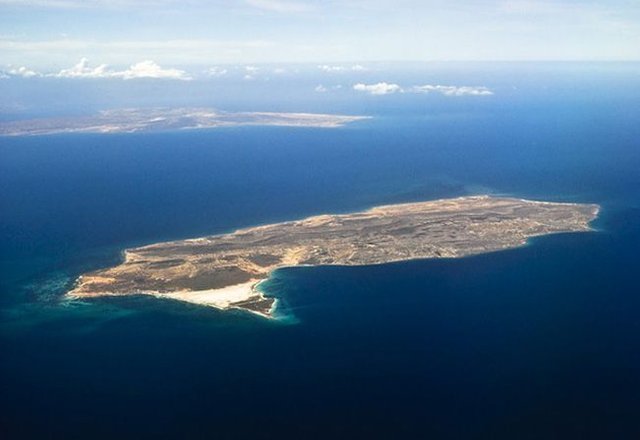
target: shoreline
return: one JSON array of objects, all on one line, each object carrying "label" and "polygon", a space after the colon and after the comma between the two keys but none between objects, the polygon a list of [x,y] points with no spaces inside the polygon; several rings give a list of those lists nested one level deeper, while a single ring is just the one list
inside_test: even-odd
[{"label": "shoreline", "polygon": [[[77,280],[73,289],[65,293],[62,297],[68,300],[89,300],[104,297],[123,297],[132,295],[149,296],[160,299],[168,299],[201,306],[214,308],[221,311],[236,309],[248,312],[269,319],[276,319],[273,315],[277,309],[277,299],[265,296],[263,292],[258,290],[257,286],[269,278],[231,285],[216,289],[196,290],[186,290],[170,292],[148,291],[138,291],[130,293],[123,293],[105,292],[93,293],[89,292],[81,293],[76,292],[77,287],[82,283],[82,275]],[[235,305],[235,304],[251,300],[270,300],[274,301],[267,313]]]},{"label": "shoreline", "polygon": [[12,137],[57,135],[62,134],[121,134],[202,130],[235,127],[258,126],[290,127],[330,129],[343,127],[354,122],[371,119],[371,116],[339,114],[296,112],[223,112],[208,108],[191,108],[187,107],[171,108],[137,108],[106,110],[89,115],[52,118],[40,118],[0,122],[0,136]]},{"label": "shoreline", "polygon": [[229,233],[156,243],[122,250],[123,261],[115,266],[80,275],[65,297],[82,299],[140,294],[226,310],[238,309],[273,320],[278,308],[278,298],[265,296],[259,286],[269,279],[274,271],[288,267],[313,266],[362,266],[386,264],[422,259],[459,258],[527,246],[530,239],[551,234],[596,231],[590,224],[598,216],[602,208],[598,204],[565,203],[476,195],[430,201],[380,205],[349,214],[323,214],[285,222],[241,228]]},{"label": "shoreline", "polygon": [[[275,320],[279,318],[274,316],[279,307],[280,300],[275,297],[267,297],[259,288],[260,284],[267,282],[275,271],[289,268],[326,266],[331,267],[366,267],[415,261],[435,259],[447,260],[456,260],[494,253],[517,249],[531,245],[531,240],[548,236],[586,232],[598,232],[596,228],[589,227],[588,230],[559,232],[538,236],[532,236],[525,239],[517,246],[504,248],[480,253],[455,256],[431,257],[420,257],[405,259],[391,260],[379,263],[355,265],[341,264],[326,264],[322,265],[306,264],[289,264],[273,268],[264,278],[244,283],[235,284],[216,289],[196,290],[187,290],[171,292],[143,291],[132,293],[74,293],[75,288],[81,285],[82,275],[78,277],[72,289],[62,296],[67,300],[80,300],[95,299],[103,297],[121,297],[133,295],[149,296],[160,299],[167,299],[207,307],[211,307],[221,311],[236,310],[250,313],[268,319]],[[238,306],[229,301],[233,298],[243,302],[255,298],[273,300],[272,305],[267,313]],[[127,248],[121,252],[126,258]],[[597,208],[596,215],[601,210]],[[243,296],[237,296],[243,292]]]}]

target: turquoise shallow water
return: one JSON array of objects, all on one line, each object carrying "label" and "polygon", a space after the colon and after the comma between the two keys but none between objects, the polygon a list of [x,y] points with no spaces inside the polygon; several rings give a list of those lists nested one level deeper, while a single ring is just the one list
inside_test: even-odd
[{"label": "turquoise shallow water", "polygon": [[[357,105],[352,112],[374,114],[376,118],[337,130],[266,128],[241,128],[201,132],[100,136],[54,136],[0,140],[0,353],[0,428],[4,438],[197,438],[636,438],[640,433],[637,415],[640,410],[640,305],[637,250],[640,245],[640,133],[638,96],[620,90],[635,80],[616,76],[620,92],[586,92],[612,82],[606,73],[592,74],[587,81],[573,83],[569,74],[548,77],[549,91],[504,92],[484,101],[421,101],[406,95]],[[115,263],[124,247],[157,241],[231,231],[236,228],[330,212],[350,212],[375,205],[478,193],[504,194],[550,200],[600,203],[603,208],[595,232],[538,238],[520,249],[455,260],[424,260],[369,267],[308,267],[278,270],[262,288],[280,299],[289,319],[271,322],[238,312],[224,313],[196,306],[141,297],[90,302],[60,302],[60,294],[80,272]]]}]

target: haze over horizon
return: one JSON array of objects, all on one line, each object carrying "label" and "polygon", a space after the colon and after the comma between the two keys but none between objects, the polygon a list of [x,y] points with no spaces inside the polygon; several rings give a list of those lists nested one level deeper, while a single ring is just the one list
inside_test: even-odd
[{"label": "haze over horizon", "polygon": [[117,66],[122,78],[142,72],[153,72],[162,77],[163,71],[191,66],[264,63],[353,63],[383,61],[405,61],[488,60],[523,61],[546,60],[631,61],[640,60],[640,3],[628,0],[616,0],[605,2],[565,0],[555,1],[499,0],[446,2],[442,0],[399,0],[393,3],[381,0],[316,1],[310,0],[179,1],[175,0],[116,1],[94,0],[0,0],[0,56],[3,61],[0,68],[28,78],[31,72],[58,72],[83,63],[93,69]]}]

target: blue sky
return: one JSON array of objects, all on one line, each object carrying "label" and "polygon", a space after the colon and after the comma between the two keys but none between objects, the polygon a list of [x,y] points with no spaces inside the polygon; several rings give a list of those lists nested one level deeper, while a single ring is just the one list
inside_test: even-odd
[{"label": "blue sky", "polygon": [[579,1],[575,0],[421,0],[210,0],[0,0],[0,63],[15,68],[22,66],[42,70],[57,71],[75,65],[82,58],[88,58],[93,65],[128,66],[148,60],[168,68],[181,66],[288,62],[313,63],[334,62],[479,60],[640,60],[640,0]]}]

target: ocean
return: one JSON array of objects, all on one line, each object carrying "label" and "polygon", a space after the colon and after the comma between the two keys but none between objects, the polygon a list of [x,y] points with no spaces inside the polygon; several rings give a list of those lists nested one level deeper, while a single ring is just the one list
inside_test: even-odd
[{"label": "ocean", "polygon": [[[640,66],[636,64],[568,64],[436,67],[425,71],[415,68],[393,73],[397,82],[435,81],[491,87],[495,95],[459,97],[428,95],[363,96],[349,90],[314,96],[310,78],[296,85],[284,104],[277,99],[284,86],[254,102],[244,94],[234,109],[316,111],[369,115],[373,118],[336,129],[249,127],[167,133],[55,135],[0,139],[0,437],[8,439],[164,438],[215,439],[401,438],[458,439],[640,439],[640,303]],[[424,260],[365,267],[306,267],[277,270],[263,289],[281,300],[287,318],[273,322],[242,312],[228,312],[151,298],[116,298],[85,302],[60,301],[79,273],[117,263],[125,247],[232,231],[238,228],[328,213],[351,212],[382,204],[427,200],[473,194],[494,194],[553,201],[598,203],[603,207],[592,232],[538,237],[522,248],[460,259]],[[189,104],[233,107],[231,96],[203,98],[193,91]]]}]

